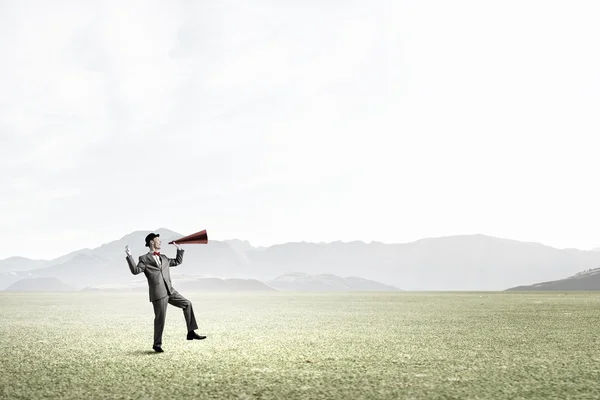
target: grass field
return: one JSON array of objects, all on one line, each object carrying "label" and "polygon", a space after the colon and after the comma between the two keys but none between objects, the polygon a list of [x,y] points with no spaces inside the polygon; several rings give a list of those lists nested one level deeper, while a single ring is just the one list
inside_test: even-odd
[{"label": "grass field", "polygon": [[105,293],[20,293],[0,292],[0,398],[122,399],[247,399],[251,398],[272,399],[594,399],[600,398],[600,293],[353,293],[331,294],[307,293],[225,294],[181,293],[192,301],[201,332],[209,337],[202,341],[185,341],[185,323],[181,310],[169,305],[163,342],[164,354],[152,352],[153,312],[146,293],[117,294]]}]

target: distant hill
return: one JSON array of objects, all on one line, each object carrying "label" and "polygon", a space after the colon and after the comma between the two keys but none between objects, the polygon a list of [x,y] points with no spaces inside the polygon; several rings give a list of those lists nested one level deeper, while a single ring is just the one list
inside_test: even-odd
[{"label": "distant hill", "polygon": [[[224,279],[253,279],[264,282],[272,281],[291,271],[312,275],[353,276],[406,290],[503,290],[521,285],[558,280],[587,269],[600,267],[600,252],[571,249],[557,249],[537,243],[522,242],[476,234],[422,239],[411,243],[391,244],[375,242],[289,243],[260,248],[252,247],[249,242],[235,239],[224,241],[211,240],[209,231],[209,243],[184,245],[185,253],[183,263],[172,269],[172,274],[203,275]],[[0,286],[2,291],[13,283],[24,278],[53,277],[78,289],[92,286],[128,283],[139,277],[131,274],[125,260],[124,245],[129,245],[136,260],[149,249],[144,246],[144,239],[149,231],[136,231],[96,248],[77,250],[53,260],[44,261],[41,267],[29,269],[28,261],[9,259],[0,262]],[[164,245],[162,252],[170,257],[175,257],[175,247],[165,243],[190,233],[182,234],[163,228],[154,231],[160,233]],[[5,270],[20,263],[27,266],[27,270]]]},{"label": "distant hill", "polygon": [[389,285],[385,285],[378,282],[357,277],[347,277],[345,278],[330,274],[325,274],[311,275],[304,273],[287,273],[275,279],[265,282],[270,286],[276,289],[286,291],[381,291],[399,291],[400,289]]},{"label": "distant hill", "polygon": [[14,257],[10,257],[6,259],[0,261],[0,272],[25,271],[33,269],[40,268],[44,266],[48,263],[48,260],[34,260],[23,257],[16,256]]},{"label": "distant hill", "polygon": [[422,239],[412,243],[398,244],[351,242],[336,242],[324,244],[306,243],[289,243],[272,246],[261,252],[248,251],[248,257],[252,263],[252,268],[273,279],[287,271],[298,271],[310,274],[332,274],[344,276],[358,276],[408,290],[501,290],[525,283],[558,279],[585,269],[600,266],[600,253],[573,249],[561,250],[537,243],[530,243],[479,235],[463,235],[446,237]]},{"label": "distant hill", "polygon": [[[72,252],[66,255],[47,262],[43,267],[32,270],[0,273],[0,290],[22,278],[39,277],[54,277],[79,289],[89,286],[125,282],[129,281],[134,277],[129,270],[125,257],[124,246],[129,245],[136,260],[138,256],[147,252],[148,248],[144,246],[144,239],[148,231],[137,231],[94,249],[84,249]],[[154,231],[160,234],[164,245],[164,253],[173,257],[175,256],[175,247],[165,243],[184,235],[162,228]],[[186,256],[185,268],[193,265],[193,254],[195,249],[186,249],[186,255],[192,253],[192,257]],[[210,248],[219,247],[220,243],[212,243],[208,245],[201,245]],[[183,265],[173,270],[181,271]],[[210,257],[201,257],[205,260],[210,260]]]},{"label": "distant hill", "polygon": [[59,292],[72,291],[77,290],[73,287],[65,284],[56,278],[47,277],[45,278],[37,278],[23,279],[16,282],[9,286],[5,291],[30,291],[53,292]]},{"label": "distant hill", "polygon": [[558,280],[538,283],[531,285],[524,285],[511,288],[506,290],[515,291],[595,291],[600,290],[600,268],[595,268],[584,271],[567,278]]},{"label": "distant hill", "polygon": [[242,292],[271,291],[275,291],[275,289],[258,280],[250,279],[241,279],[231,278],[227,279],[211,278],[200,278],[195,280],[183,282],[177,285],[178,289],[189,291],[210,292]]},{"label": "distant hill", "polygon": [[[277,290],[286,291],[398,291],[398,288],[358,277],[350,277],[344,278],[330,274],[310,275],[303,273],[289,273],[265,283],[254,279],[242,279],[232,278],[224,279],[213,277],[173,276],[173,285],[177,290],[201,292],[224,292],[273,291]],[[128,283],[100,285],[87,287],[83,290],[90,291],[131,291],[148,290],[147,281],[143,278]]]},{"label": "distant hill", "polygon": [[[194,277],[173,277],[173,287],[179,291],[202,292],[245,292],[268,291],[275,291],[275,289],[262,282],[251,279],[223,279],[211,277],[202,278]],[[148,291],[147,281],[145,280],[139,280],[133,283],[123,284],[102,285],[87,287],[83,290],[90,291]]]},{"label": "distant hill", "polygon": [[263,247],[253,247],[250,243],[249,241],[244,241],[237,239],[231,239],[229,240],[225,240],[221,242],[228,244],[233,248],[238,249],[243,251],[256,250],[263,250],[267,248]]}]

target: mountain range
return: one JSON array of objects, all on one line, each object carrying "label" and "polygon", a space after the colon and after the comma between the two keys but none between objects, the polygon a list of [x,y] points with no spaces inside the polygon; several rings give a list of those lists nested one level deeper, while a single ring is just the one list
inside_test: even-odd
[{"label": "mountain range", "polygon": [[530,285],[523,285],[507,289],[511,291],[574,291],[595,291],[600,290],[600,268],[593,268],[578,273],[572,276],[562,279],[552,281],[542,282]]},{"label": "mountain range", "polygon": [[[557,249],[537,243],[523,242],[475,234],[422,239],[411,243],[389,244],[378,242],[365,243],[360,241],[321,243],[298,242],[275,245],[268,247],[253,247],[249,242],[241,240],[209,241],[208,244],[182,245],[185,252],[183,263],[171,270],[174,282],[181,276],[227,279],[252,279],[268,284],[279,284],[282,289],[287,281],[294,280],[296,288],[302,286],[302,281],[311,276],[310,280],[327,280],[322,276],[355,277],[404,290],[500,290],[538,283],[560,280],[586,270],[600,267],[600,252],[571,249]],[[147,252],[143,240],[149,231],[136,231],[96,248],[77,250],[53,260],[31,260],[21,257],[12,257],[0,261],[0,291],[18,281],[27,278],[55,278],[76,289],[105,285],[128,285],[141,277],[131,275],[125,259],[124,246],[129,245],[135,258]],[[164,228],[156,230],[164,243],[186,235]],[[162,253],[175,257],[175,247],[165,244]]]}]

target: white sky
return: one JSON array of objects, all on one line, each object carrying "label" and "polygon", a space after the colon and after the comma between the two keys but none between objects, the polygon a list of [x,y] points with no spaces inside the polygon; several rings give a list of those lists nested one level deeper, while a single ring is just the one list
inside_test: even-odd
[{"label": "white sky", "polygon": [[600,132],[600,3],[596,1],[507,0],[503,1],[222,1],[0,1],[0,164],[4,177],[0,192],[0,259],[17,255],[33,258],[52,258],[83,247],[95,247],[131,232],[165,227],[186,234],[207,229],[210,239],[243,239],[258,247],[292,241],[320,242],[361,240],[400,243],[431,237],[475,233],[578,249],[600,247],[600,205],[598,136]]}]

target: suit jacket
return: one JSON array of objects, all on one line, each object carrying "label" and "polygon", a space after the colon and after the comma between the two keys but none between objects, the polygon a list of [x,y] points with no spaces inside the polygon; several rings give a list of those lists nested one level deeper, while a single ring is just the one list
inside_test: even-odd
[{"label": "suit jacket", "polygon": [[132,274],[136,275],[143,272],[148,280],[149,290],[149,296],[150,302],[163,298],[174,292],[169,271],[169,267],[173,267],[182,263],[184,250],[177,250],[176,258],[172,259],[163,254],[160,255],[161,265],[157,265],[153,255],[149,252],[139,257],[137,265],[132,256],[128,255],[126,258]]}]

